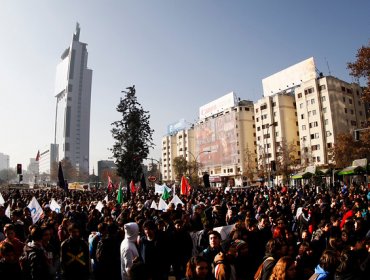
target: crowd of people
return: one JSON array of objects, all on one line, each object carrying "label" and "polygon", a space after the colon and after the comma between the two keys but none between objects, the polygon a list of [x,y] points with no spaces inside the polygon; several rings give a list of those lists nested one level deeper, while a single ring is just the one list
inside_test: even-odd
[{"label": "crowd of people", "polygon": [[[370,271],[370,193],[367,186],[338,184],[328,187],[317,188],[309,185],[292,187],[281,186],[232,189],[196,188],[187,196],[179,196],[182,203],[169,203],[165,212],[150,207],[162,197],[150,189],[144,193],[140,188],[121,204],[116,203],[117,191],[111,191],[106,200],[107,190],[81,191],[71,191],[67,193],[60,189],[16,190],[1,190],[5,203],[0,206],[0,279],[67,279],[153,280],[176,279],[228,279],[237,280],[260,279],[367,279]],[[37,222],[33,223],[31,210],[27,206],[34,196],[43,208],[43,214]],[[52,198],[61,206],[59,211],[52,211],[50,205]],[[11,212],[10,218],[4,213],[9,204]],[[103,208],[95,208],[99,201],[103,203]]]}]

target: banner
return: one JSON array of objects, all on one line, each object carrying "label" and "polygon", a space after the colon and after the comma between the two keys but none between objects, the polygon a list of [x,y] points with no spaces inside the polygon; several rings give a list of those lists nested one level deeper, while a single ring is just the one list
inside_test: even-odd
[{"label": "banner", "polygon": [[34,224],[38,221],[43,213],[43,211],[36,198],[34,196],[31,201],[27,207],[30,209],[32,219]]}]

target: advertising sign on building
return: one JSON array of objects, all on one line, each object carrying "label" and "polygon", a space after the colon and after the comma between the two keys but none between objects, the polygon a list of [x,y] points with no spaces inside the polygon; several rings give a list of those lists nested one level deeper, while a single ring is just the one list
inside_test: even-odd
[{"label": "advertising sign on building", "polygon": [[263,88],[263,94],[266,98],[266,96],[270,96],[283,91],[299,85],[303,82],[316,78],[316,69],[313,56],[310,58],[305,60],[285,69],[270,76],[262,80]]},{"label": "advertising sign on building", "polygon": [[234,92],[230,92],[230,93],[223,96],[207,104],[200,107],[199,110],[199,119],[201,120],[216,114],[222,112],[226,109],[228,109],[237,105],[237,98]]},{"label": "advertising sign on building", "polygon": [[186,122],[184,118],[182,119],[181,119],[177,122],[173,123],[169,125],[168,125],[167,129],[167,133],[170,134],[176,133],[178,131],[182,130],[186,128]]},{"label": "advertising sign on building", "polygon": [[[212,118],[196,126],[195,129],[197,153],[199,154],[199,162],[207,166],[224,165],[237,164],[238,157],[237,150],[236,114],[234,110],[216,118]],[[211,151],[208,153],[202,153],[202,151]]]}]

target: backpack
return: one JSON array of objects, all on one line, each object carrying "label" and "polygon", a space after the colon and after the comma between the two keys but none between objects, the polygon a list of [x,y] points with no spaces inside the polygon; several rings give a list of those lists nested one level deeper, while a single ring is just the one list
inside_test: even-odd
[{"label": "backpack", "polygon": [[261,263],[256,272],[253,279],[256,280],[261,280],[262,278],[262,273],[264,266],[267,260],[268,261],[273,261],[274,259],[273,257],[269,257],[267,258]]},{"label": "backpack", "polygon": [[104,247],[103,239],[100,239],[98,242],[95,254],[95,257],[97,262],[101,262],[102,260],[103,255]]}]

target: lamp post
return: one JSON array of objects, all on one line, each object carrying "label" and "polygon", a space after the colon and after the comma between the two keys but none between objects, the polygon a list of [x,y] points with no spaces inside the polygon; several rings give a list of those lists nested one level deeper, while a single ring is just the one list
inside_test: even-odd
[{"label": "lamp post", "polygon": [[192,152],[188,151],[187,152],[192,156],[194,164],[195,164],[194,172],[189,172],[189,176],[191,176],[195,171],[197,172],[197,176],[199,180],[199,176],[197,168],[198,160],[199,156],[204,153],[208,153],[212,152],[209,150],[205,150],[200,152],[196,155],[198,156],[194,156],[194,154]]}]

